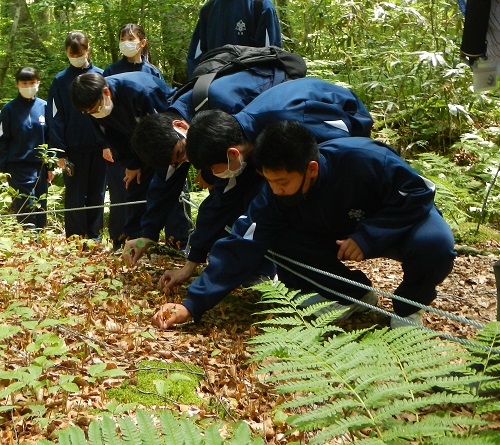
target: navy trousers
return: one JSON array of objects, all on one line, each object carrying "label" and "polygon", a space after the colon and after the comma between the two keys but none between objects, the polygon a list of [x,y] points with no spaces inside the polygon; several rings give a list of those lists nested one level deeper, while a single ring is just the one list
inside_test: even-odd
[{"label": "navy trousers", "polygon": [[[9,186],[18,191],[19,193],[18,197],[13,200],[12,206],[15,213],[27,213],[31,211],[43,211],[47,209],[47,203],[46,199],[38,199],[47,194],[48,190],[47,175],[47,171],[45,167],[40,165],[17,165],[15,166],[7,166],[6,170],[10,175],[8,180]],[[24,226],[41,229],[45,227],[47,219],[46,213],[41,215],[21,216],[17,217],[18,222]]]},{"label": "navy trousers", "polygon": [[[420,222],[405,236],[398,240],[397,245],[387,246],[384,251],[375,252],[372,258],[383,257],[401,261],[404,279],[395,290],[394,294],[416,302],[428,305],[437,297],[436,286],[442,282],[451,271],[456,254],[454,250],[454,239],[450,228],[438,211],[434,208],[427,218]],[[371,285],[369,278],[360,270],[353,270],[337,259],[338,246],[335,239],[318,239],[317,234],[312,233],[307,236],[302,232],[288,231],[273,248],[276,252],[318,269],[367,285]],[[368,291],[356,286],[295,265],[289,265],[296,271],[324,286],[341,293],[359,299]],[[304,292],[316,292],[327,298],[343,304],[352,303],[313,285],[306,280],[278,266],[278,278],[290,288],[300,289]],[[397,315],[406,316],[418,311],[418,307],[393,299],[393,308]]]},{"label": "navy trousers", "polygon": [[101,236],[101,232],[103,227],[103,207],[104,201],[106,176],[105,161],[102,156],[102,151],[88,152],[79,152],[77,148],[67,152],[68,158],[74,165],[74,176],[69,176],[64,173],[65,193],[65,209],[79,208],[89,206],[101,206],[100,208],[65,212],[65,229],[66,237],[76,235],[92,239],[97,239]]}]

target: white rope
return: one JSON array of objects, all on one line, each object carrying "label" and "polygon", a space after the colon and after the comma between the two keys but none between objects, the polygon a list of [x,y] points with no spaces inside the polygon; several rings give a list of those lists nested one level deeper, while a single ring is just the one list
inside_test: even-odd
[{"label": "white rope", "polygon": [[107,203],[102,204],[104,205],[91,206],[87,206],[75,208],[59,209],[54,209],[43,211],[30,212],[22,213],[17,213],[0,215],[0,219],[4,218],[24,216],[41,215],[45,214],[58,213],[62,213],[76,211],[95,209],[107,207],[113,207],[143,204],[147,203],[146,199],[145,200],[137,201],[118,203],[113,204]]}]

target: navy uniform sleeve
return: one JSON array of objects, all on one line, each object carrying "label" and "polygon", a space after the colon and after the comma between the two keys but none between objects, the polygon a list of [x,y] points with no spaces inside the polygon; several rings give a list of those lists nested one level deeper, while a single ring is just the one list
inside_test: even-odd
[{"label": "navy uniform sleeve", "polygon": [[366,258],[371,258],[386,250],[387,246],[394,245],[400,237],[409,232],[416,223],[426,217],[434,206],[435,187],[432,182],[420,176],[413,169],[394,153],[388,150],[383,162],[371,162],[367,160],[358,162],[359,171],[355,174],[364,176],[371,189],[370,194],[377,197],[377,206],[379,210],[361,220],[350,237],[355,240],[363,252]]},{"label": "navy uniform sleeve", "polygon": [[273,46],[282,47],[282,41],[279,20],[275,8],[270,0],[264,0],[262,13],[258,22],[255,37],[256,46]]},{"label": "navy uniform sleeve", "polygon": [[188,259],[194,262],[201,263],[205,262],[208,254],[216,240],[225,235],[225,226],[231,226],[238,217],[245,212],[248,206],[257,194],[263,182],[263,178],[255,172],[255,169],[248,166],[241,175],[235,178],[225,179],[216,179],[213,189],[209,195],[202,203],[199,210],[196,225],[196,230],[192,235],[190,241],[190,250],[188,255]]},{"label": "navy uniform sleeve", "polygon": [[217,241],[210,253],[210,261],[200,277],[189,286],[187,297],[182,303],[189,311],[195,322],[199,321],[203,313],[215,306],[231,291],[252,276],[254,270],[258,267],[267,251],[272,245],[277,236],[287,225],[286,220],[276,208],[268,204],[268,193],[272,193],[265,184],[262,191],[252,202],[244,215],[240,216],[234,224],[230,235]]},{"label": "navy uniform sleeve", "polygon": [[67,147],[64,141],[65,139],[65,114],[63,101],[61,99],[60,95],[63,89],[64,88],[59,87],[57,78],[55,78],[50,87],[47,102],[47,111],[46,115],[49,132],[50,147],[59,149],[64,151],[56,153],[58,157],[63,157],[65,156],[64,152]]},{"label": "navy uniform sleeve", "polygon": [[167,172],[161,171],[156,171],[148,189],[147,196],[147,209],[141,220],[141,236],[150,239],[154,241],[158,241],[160,232],[165,226],[167,219],[173,208],[178,201],[185,183],[190,164],[186,162],[179,165],[177,169],[170,165]]}]

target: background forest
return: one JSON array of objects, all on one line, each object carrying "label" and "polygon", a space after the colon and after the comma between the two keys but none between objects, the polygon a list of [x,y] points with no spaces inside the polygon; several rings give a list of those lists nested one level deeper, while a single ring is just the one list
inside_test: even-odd
[{"label": "background forest", "polygon": [[[447,219],[456,231],[459,240],[477,235],[479,224],[499,225],[500,207],[490,189],[496,178],[499,128],[496,123],[499,111],[497,94],[480,95],[472,93],[470,68],[460,57],[459,49],[463,19],[457,3],[440,0],[425,1],[401,0],[389,2],[317,0],[274,0],[282,27],[284,47],[302,55],[308,63],[309,74],[352,88],[362,99],[375,119],[373,136],[392,145],[418,169],[438,184],[437,200]],[[186,81],[186,52],[202,1],[149,0],[84,0],[77,2],[62,0],[4,0],[1,7],[0,38],[0,100],[3,104],[16,96],[13,75],[18,66],[31,65],[39,70],[42,80],[39,96],[45,99],[53,76],[68,65],[63,45],[66,32],[81,29],[89,35],[94,65],[104,68],[119,57],[117,32],[127,22],[139,23],[145,28],[153,63],[159,67],[168,83],[177,87]]]},{"label": "background forest", "polygon": [[[83,249],[81,241],[63,239],[61,213],[49,214],[48,229],[35,240],[8,216],[11,198],[3,174],[0,179],[0,254],[0,444],[104,444],[259,444],[352,443],[397,445],[498,444],[500,323],[493,323],[496,305],[495,282],[492,272],[493,257],[498,256],[500,242],[490,240],[500,233],[499,171],[500,121],[499,93],[473,94],[471,68],[459,57],[463,17],[455,0],[401,0],[376,2],[364,0],[273,0],[280,17],[284,47],[305,57],[310,75],[352,88],[369,109],[375,121],[372,137],[389,143],[422,174],[437,184],[437,203],[455,232],[456,241],[495,250],[494,255],[460,255],[434,306],[455,316],[454,321],[437,313],[427,313],[424,325],[449,336],[476,341],[466,349],[420,330],[388,330],[389,316],[372,311],[335,327],[328,317],[311,323],[304,311],[285,288],[238,289],[205,316],[202,323],[165,331],[151,328],[151,317],[162,303],[184,299],[187,283],[166,296],[156,286],[165,269],[182,267],[184,259],[159,244],[134,269],[100,246]],[[203,0],[2,0],[0,7],[0,106],[17,96],[13,74],[22,65],[36,66],[41,76],[39,96],[45,99],[54,75],[69,65],[63,46],[67,31],[82,30],[90,37],[92,63],[102,69],[119,58],[117,31],[126,23],[140,23],[145,29],[152,61],[173,87],[186,82],[186,52]],[[401,278],[399,265],[382,259],[365,264],[376,288],[389,293]],[[61,209],[64,190],[60,171],[49,192],[49,209]],[[383,297],[381,308],[391,311],[390,299]],[[118,419],[120,438],[110,417]],[[468,327],[457,316],[474,320]]]}]

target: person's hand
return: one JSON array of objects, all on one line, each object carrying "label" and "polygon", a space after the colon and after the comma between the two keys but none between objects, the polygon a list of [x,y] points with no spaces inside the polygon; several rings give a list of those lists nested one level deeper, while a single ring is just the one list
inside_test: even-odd
[{"label": "person's hand", "polygon": [[336,242],[339,247],[337,258],[340,260],[344,259],[345,260],[360,261],[364,260],[364,255],[362,251],[356,242],[353,239],[349,238],[345,240],[337,240]]},{"label": "person's hand", "polygon": [[190,313],[184,305],[171,303],[165,303],[160,309],[153,317],[152,324],[162,329],[167,329],[173,325],[187,322],[191,317]]},{"label": "person's hand", "polygon": [[139,238],[135,239],[126,241],[121,258],[125,261],[132,266],[136,264],[138,260],[142,257],[150,246],[155,243],[151,239],[145,238]]},{"label": "person's hand", "polygon": [[50,170],[48,171],[47,172],[47,182],[51,183],[54,178],[54,171]]},{"label": "person's hand", "polygon": [[123,180],[125,183],[125,187],[128,189],[130,183],[135,179],[136,179],[138,184],[140,184],[141,174],[141,169],[132,170],[126,169],[125,172],[125,178],[124,176]]},{"label": "person's hand", "polygon": [[113,163],[114,161],[114,160],[111,149],[110,148],[106,148],[104,149],[103,150],[103,158],[107,161]]},{"label": "person's hand", "polygon": [[188,260],[182,269],[167,270],[159,280],[159,288],[165,291],[165,290],[173,288],[177,286],[181,283],[189,279],[193,274],[198,264]]},{"label": "person's hand", "polygon": [[58,158],[58,167],[63,168],[64,166],[64,159],[66,158]]}]

